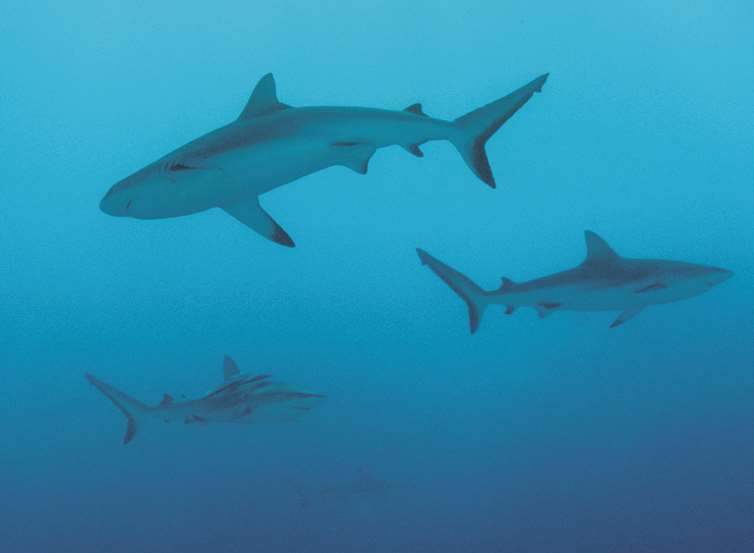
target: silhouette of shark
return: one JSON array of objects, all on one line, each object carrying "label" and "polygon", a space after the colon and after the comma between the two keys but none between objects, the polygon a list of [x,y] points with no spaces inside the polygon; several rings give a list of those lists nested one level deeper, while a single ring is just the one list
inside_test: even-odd
[{"label": "silhouette of shark", "polygon": [[[382,496],[396,489],[396,485],[388,481],[378,478],[362,467],[360,467],[354,472],[353,476],[320,489],[317,494],[319,498],[334,500],[342,500],[354,497],[369,496]],[[294,485],[294,490],[298,499],[299,507],[303,509],[308,508],[312,501],[310,496],[301,485]]]},{"label": "silhouette of shark", "polygon": [[186,424],[201,423],[251,423],[268,414],[272,410],[287,419],[309,411],[317,401],[323,399],[323,395],[288,390],[285,386],[272,380],[270,375],[264,374],[253,376],[241,374],[236,364],[230,357],[225,356],[223,369],[224,381],[220,386],[203,397],[195,400],[176,401],[166,393],[158,406],[149,406],[133,398],[89,374],[85,375],[88,381],[107,397],[126,417],[128,422],[123,444],[127,444],[133,439],[139,428],[140,419],[156,419],[168,423],[181,420]]},{"label": "silhouette of shark", "polygon": [[600,311],[605,310],[622,311],[610,328],[621,325],[649,306],[672,302],[696,296],[729,279],[734,274],[729,270],[677,261],[626,258],[620,256],[598,235],[590,231],[585,231],[587,255],[583,263],[573,269],[522,283],[516,283],[505,277],[499,289],[492,291],[483,290],[467,277],[421,249],[416,249],[421,262],[425,264],[465,301],[468,307],[471,334],[475,333],[485,310],[489,305],[505,305],[505,313],[510,315],[519,307],[529,306],[537,310],[540,317],[545,317],[558,310]]},{"label": "silhouette of shark", "polygon": [[547,78],[546,73],[510,94],[453,121],[429,118],[418,103],[400,111],[353,107],[292,107],[278,101],[275,82],[271,74],[267,74],[257,84],[245,108],[237,120],[190,142],[152,163],[111,187],[99,207],[109,215],[147,219],[184,216],[217,207],[258,233],[281,245],[294,247],[293,239],[259,206],[259,195],[312,173],[336,165],[342,165],[364,175],[367,171],[368,162],[377,149],[391,145],[399,145],[415,156],[422,157],[421,144],[434,140],[449,140],[454,144],[469,167],[481,179],[494,189],[495,183],[484,147],[489,138],[542,87]]}]

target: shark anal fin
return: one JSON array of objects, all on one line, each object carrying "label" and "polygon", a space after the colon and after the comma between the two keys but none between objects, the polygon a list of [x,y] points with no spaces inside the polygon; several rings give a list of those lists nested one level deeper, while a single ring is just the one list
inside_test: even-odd
[{"label": "shark anal fin", "polygon": [[263,210],[259,203],[258,198],[254,198],[229,205],[225,205],[221,206],[222,209],[237,220],[268,239],[287,247],[294,247],[295,245],[293,241],[283,228]]},{"label": "shark anal fin", "polygon": [[377,149],[373,144],[354,141],[339,141],[331,144],[332,147],[337,149],[341,158],[340,164],[351,169],[360,174],[366,174],[368,170],[368,164]]},{"label": "shark anal fin", "polygon": [[535,305],[535,309],[536,309],[540,318],[544,318],[548,316],[553,312],[559,308],[563,304],[556,302],[541,302]]},{"label": "shark anal fin", "polygon": [[247,104],[238,119],[244,119],[267,114],[290,107],[287,105],[279,102],[277,97],[275,80],[272,74],[268,73],[262,77],[255,87]]},{"label": "shark anal fin", "polygon": [[427,117],[426,113],[424,113],[421,103],[415,103],[405,108],[403,111],[407,112],[412,113],[419,116]]},{"label": "shark anal fin", "polygon": [[512,315],[514,312],[516,307],[509,305],[505,307],[505,315]]},{"label": "shark anal fin", "polygon": [[623,324],[627,321],[636,316],[644,307],[636,307],[624,310],[613,322],[610,326],[610,328],[614,328],[619,326]]},{"label": "shark anal fin", "polygon": [[403,148],[411,154],[417,157],[424,157],[424,154],[420,148],[419,145],[415,144],[412,144],[408,145],[404,145]]}]

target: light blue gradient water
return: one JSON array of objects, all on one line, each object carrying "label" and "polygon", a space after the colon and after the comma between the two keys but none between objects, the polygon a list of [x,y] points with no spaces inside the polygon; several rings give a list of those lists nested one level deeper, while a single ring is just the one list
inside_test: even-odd
[{"label": "light blue gradient water", "polygon": [[[354,2],[19,2],[0,5],[0,545],[2,553],[415,552],[745,553],[754,550],[754,51],[751,40],[754,3],[730,2]],[[488,153],[500,188],[491,191],[470,173],[449,143],[427,143],[423,160],[394,147],[377,153],[365,177],[338,166],[266,194],[262,203],[297,241],[293,251],[269,243],[217,210],[175,220],[143,221],[111,218],[97,204],[110,185],[182,143],[236,118],[259,76],[275,72],[281,101],[294,105],[359,105],[399,109],[419,100],[433,117],[454,118],[549,71],[549,83],[489,142]],[[519,281],[565,268],[582,260],[585,228],[599,232],[624,256],[673,258],[730,268],[736,278],[698,298],[646,311],[619,329],[607,329],[615,314],[564,312],[540,321],[532,311],[488,313],[477,336],[470,337],[463,304],[417,260],[414,247],[423,246],[490,289],[504,275]],[[295,387],[326,393],[329,401],[297,424],[148,427],[126,448],[120,444],[126,420],[82,378],[86,370],[152,404],[165,393],[197,395],[217,384],[225,352],[249,372],[272,372]],[[360,466],[394,485],[386,494],[321,496],[317,490],[349,481]],[[311,498],[301,509],[299,492]]]}]

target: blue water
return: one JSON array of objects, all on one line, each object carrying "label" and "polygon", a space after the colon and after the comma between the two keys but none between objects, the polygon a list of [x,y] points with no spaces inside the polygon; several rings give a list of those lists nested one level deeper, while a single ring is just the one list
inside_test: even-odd
[{"label": "blue water", "polygon": [[[0,438],[0,551],[7,553],[335,552],[416,553],[424,552],[739,553],[754,551],[754,48],[754,4],[747,2],[333,2],[7,2],[0,6]],[[499,189],[491,190],[472,175],[448,142],[426,143],[424,160],[392,147],[376,154],[365,177],[337,166],[266,194],[262,203],[297,241],[293,251],[266,241],[218,210],[178,219],[146,221],[108,217],[97,206],[110,185],[190,139],[236,118],[258,78],[270,70],[276,75],[280,100],[293,105],[359,105],[399,109],[419,100],[433,117],[454,118],[549,71],[551,80],[487,145]],[[503,275],[520,281],[570,267],[584,258],[583,229],[594,229],[626,256],[678,259],[731,268],[734,279],[695,299],[647,310],[619,329],[607,329],[616,314],[565,312],[540,320],[532,310],[488,313],[477,335],[469,336],[464,305],[415,258],[420,245],[492,289]],[[89,371],[151,404],[165,392],[196,396],[218,384],[226,352],[248,372],[271,372],[297,388],[326,393],[327,403],[291,424],[156,426],[122,447],[125,420],[82,376]],[[391,485],[385,493],[348,493],[348,485],[360,468]]]}]

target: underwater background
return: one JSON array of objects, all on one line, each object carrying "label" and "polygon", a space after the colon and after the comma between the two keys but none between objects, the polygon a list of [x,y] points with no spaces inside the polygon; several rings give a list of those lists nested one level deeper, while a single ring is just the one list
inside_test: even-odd
[{"label": "underwater background", "polygon": [[[685,552],[744,553],[754,551],[754,153],[754,3],[750,2],[274,2],[7,2],[0,5],[0,467],[0,551],[4,553],[335,552]],[[265,194],[261,202],[297,241],[292,251],[267,241],[218,210],[175,219],[144,221],[110,218],[97,208],[110,185],[188,140],[237,118],[259,76],[274,71],[281,101],[295,105],[355,105],[399,109],[418,101],[431,116],[453,119],[550,71],[547,85],[492,138],[486,149],[499,186],[492,191],[472,175],[449,142],[428,143],[420,160],[395,147],[377,152],[365,177],[336,166]],[[700,297],[647,310],[619,329],[607,329],[616,314],[564,312],[540,321],[533,310],[489,310],[478,334],[470,337],[465,306],[416,258],[415,247],[424,247],[490,290],[505,276],[521,281],[573,266],[584,257],[583,229],[596,230],[622,255],[685,260],[732,269],[736,277]],[[244,372],[271,372],[295,388],[325,393],[328,401],[295,423],[146,427],[129,446],[120,445],[126,419],[83,379],[87,371],[152,405],[166,392],[196,396],[220,383],[222,355],[231,354]],[[364,472],[385,484],[365,494],[350,484]]]}]

